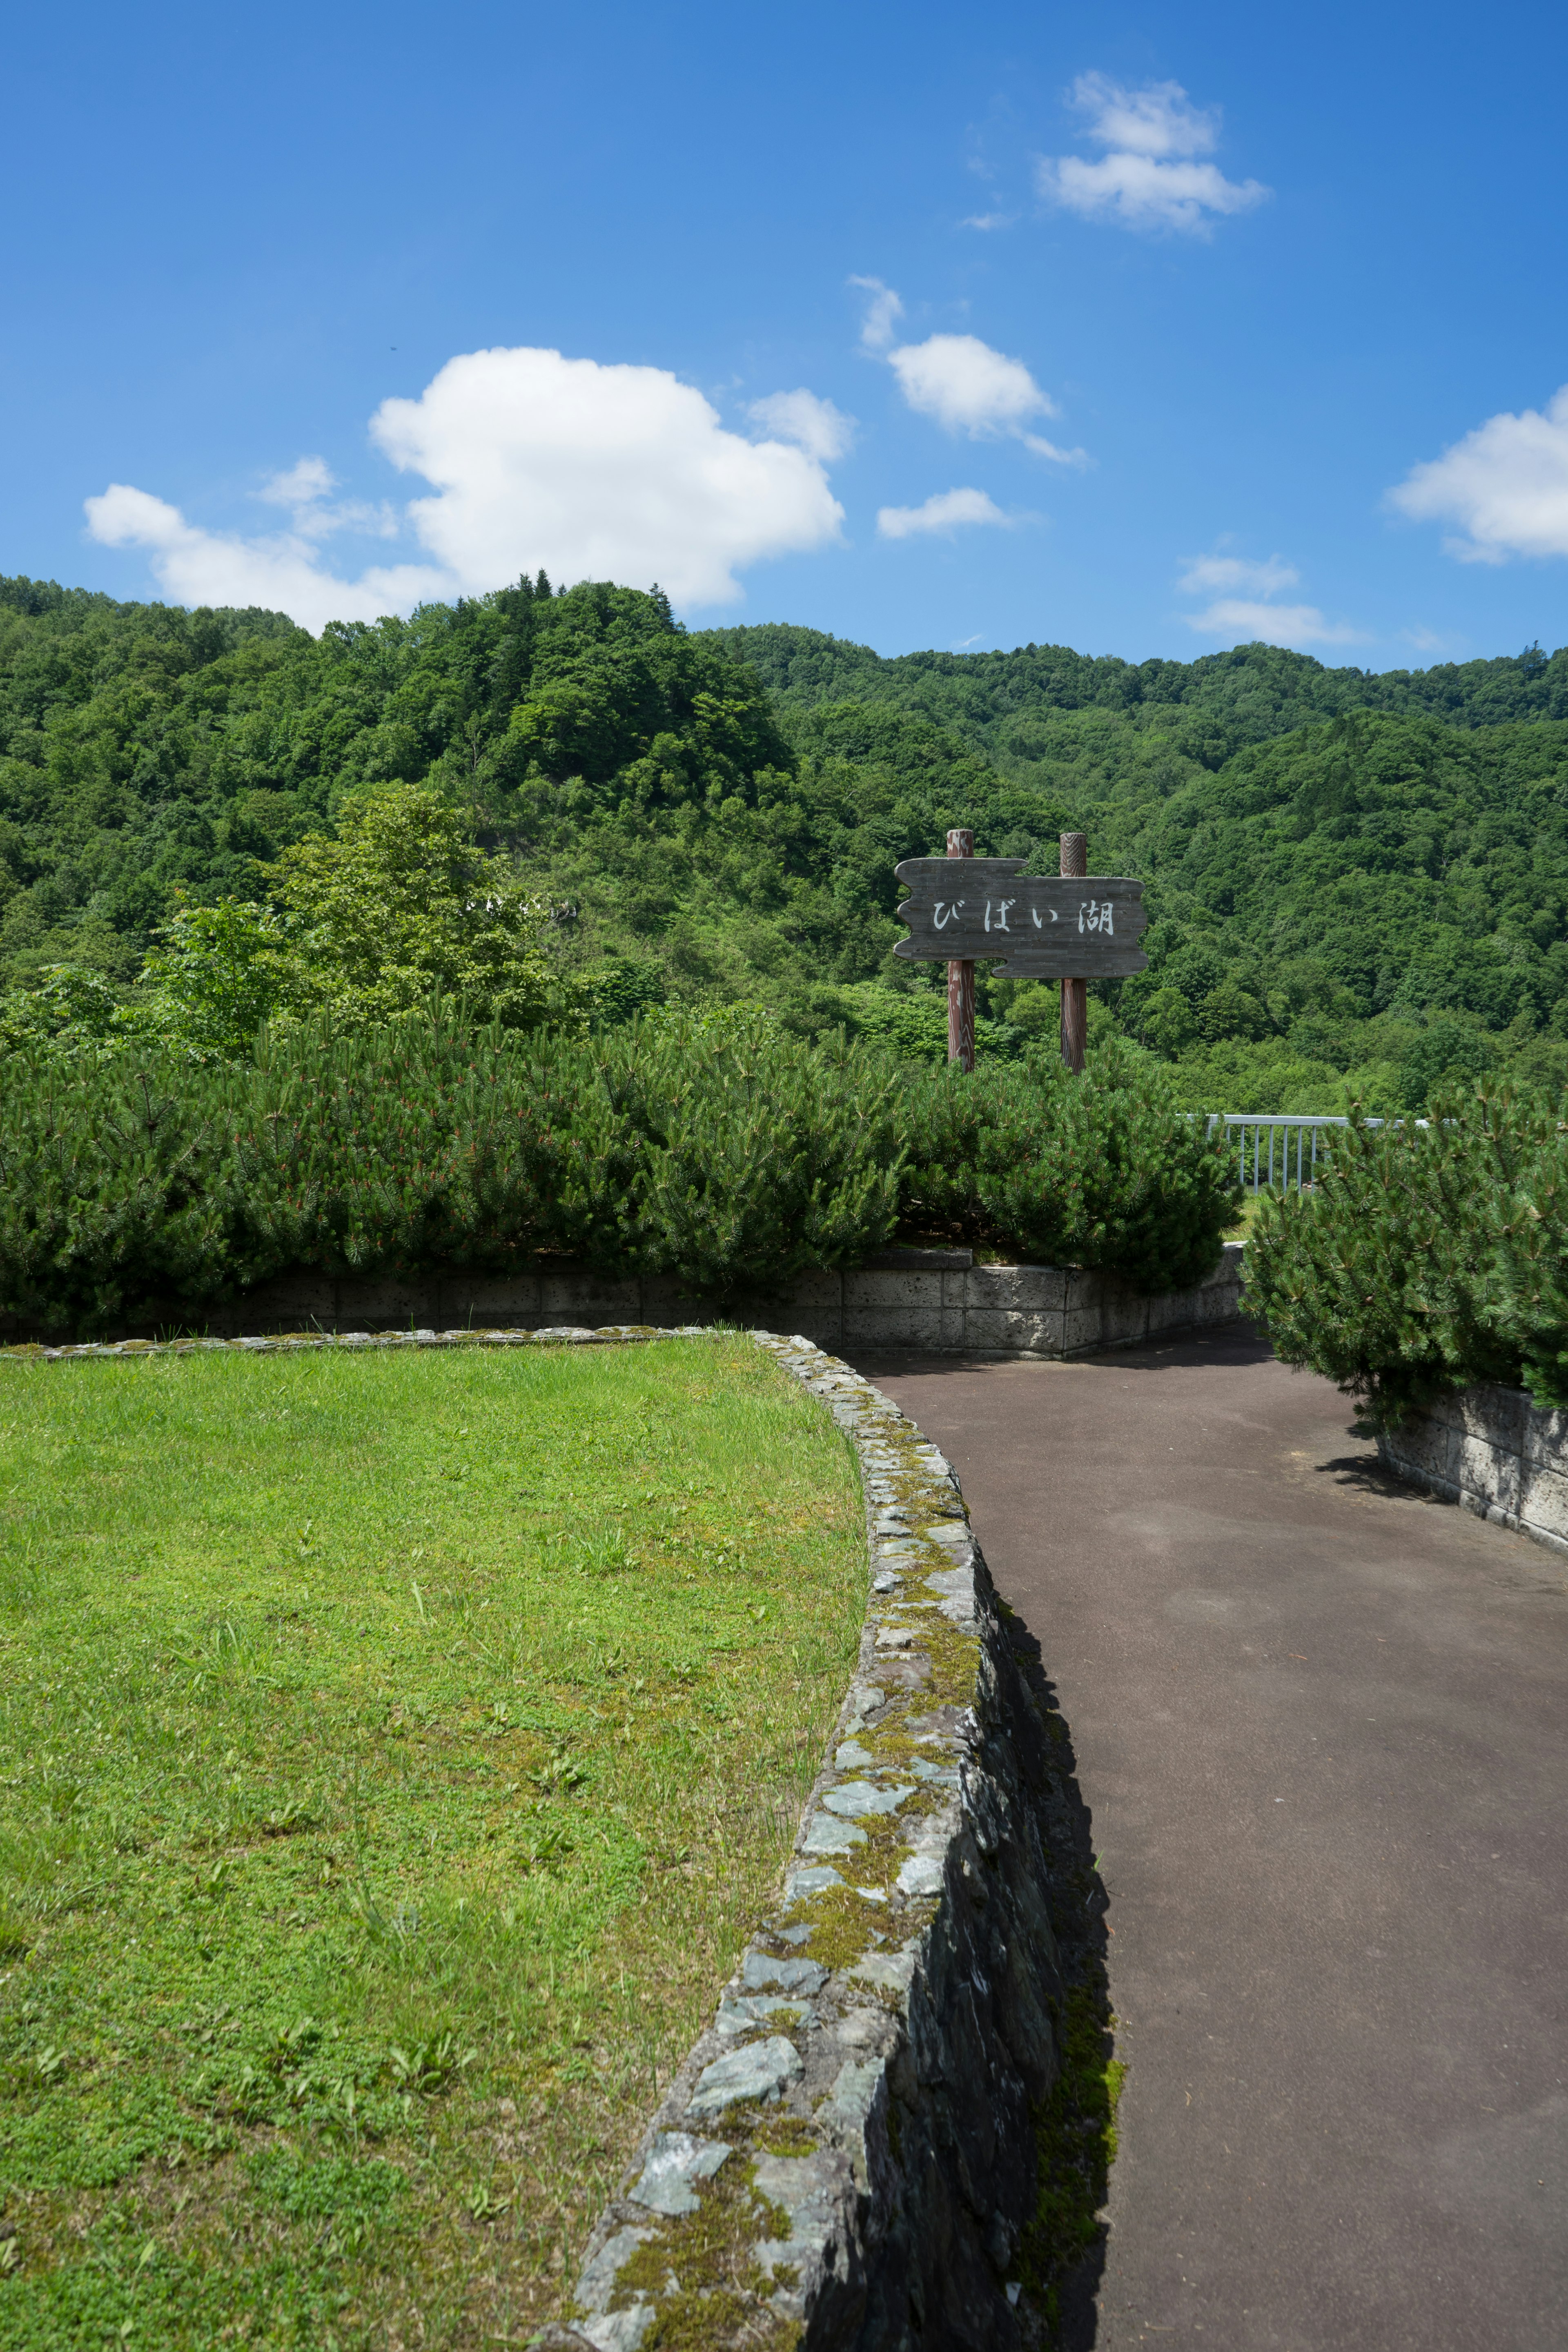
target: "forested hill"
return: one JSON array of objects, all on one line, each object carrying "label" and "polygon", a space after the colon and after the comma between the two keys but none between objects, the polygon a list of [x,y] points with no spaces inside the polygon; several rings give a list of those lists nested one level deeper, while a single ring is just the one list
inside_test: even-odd
[{"label": "forested hill", "polygon": [[804,709],[840,700],[892,704],[968,735],[993,753],[1036,759],[1040,721],[1059,713],[1101,713],[1202,746],[1214,765],[1243,745],[1356,710],[1428,717],[1465,728],[1543,719],[1568,719],[1568,647],[1548,656],[1533,646],[1520,656],[1378,673],[1350,667],[1330,669],[1311,656],[1259,642],[1185,662],[1082,656],[1067,647],[1030,644],[1008,652],[965,654],[928,651],[885,658],[865,646],[803,627],[769,623],[703,632],[701,637],[731,658],[750,662],[782,703]]},{"label": "forested hill", "polygon": [[[944,1032],[939,972],[894,960],[895,862],[970,823],[980,848],[1050,870],[1064,825],[1089,831],[1091,871],[1139,874],[1149,884],[1151,969],[1091,1007],[1091,1036],[1115,1028],[1173,1063],[1192,1100],[1205,1107],[1331,1108],[1354,1091],[1379,1108],[1418,1108],[1444,1075],[1503,1067],[1555,1086],[1568,1078],[1568,651],[1410,673],[1340,670],[1262,645],[1190,663],[1130,664],[1050,648],[889,660],[805,629],[683,632],[661,597],[598,583],[555,593],[542,577],[491,596],[310,637],[280,614],[144,606],[27,581],[0,582],[0,981],[32,988],[53,965],[79,964],[128,990],[176,898],[266,898],[268,860],[307,833],[331,829],[345,798],[401,782],[434,783],[556,908],[555,953],[606,977],[606,1004],[671,996],[763,999],[796,1027],[838,1024],[934,1051]],[[1055,992],[981,979],[988,1049],[1005,1052],[1055,1024]]]}]

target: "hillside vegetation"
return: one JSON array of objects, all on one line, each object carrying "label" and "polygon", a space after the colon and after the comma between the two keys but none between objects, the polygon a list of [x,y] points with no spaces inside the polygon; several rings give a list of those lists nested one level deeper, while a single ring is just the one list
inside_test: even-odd
[{"label": "hillside vegetation", "polygon": [[[1557,1089],[1568,1076],[1568,651],[1375,676],[1258,645],[1185,664],[1089,658],[1058,647],[891,659],[803,628],[683,632],[661,596],[594,583],[555,593],[542,577],[489,597],[310,637],[277,614],[177,611],[13,579],[0,588],[0,977],[24,989],[63,962],[96,972],[125,994],[180,901],[279,904],[290,846],[334,831],[344,805],[392,784],[430,783],[549,909],[549,956],[608,1015],[666,999],[760,1002],[808,1034],[841,1024],[916,1054],[941,1050],[941,972],[894,961],[897,859],[939,848],[948,824],[972,824],[979,848],[1052,871],[1063,826],[1089,832],[1091,871],[1138,874],[1149,884],[1151,970],[1102,992],[1091,1013],[1091,1044],[1119,1031],[1168,1063],[1194,1107],[1336,1109],[1353,1093],[1375,1109],[1421,1108],[1442,1080],[1499,1069]],[[983,1049],[1007,1055],[1056,1025],[1055,990],[982,979]]]}]

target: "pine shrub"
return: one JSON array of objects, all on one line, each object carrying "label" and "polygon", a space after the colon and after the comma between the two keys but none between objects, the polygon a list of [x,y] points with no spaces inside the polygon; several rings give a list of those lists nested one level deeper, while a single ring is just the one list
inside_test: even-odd
[{"label": "pine shrub", "polygon": [[1373,1124],[1356,1113],[1336,1138],[1330,1164],[1311,1192],[1267,1200],[1247,1251],[1247,1297],[1283,1360],[1324,1372],[1356,1400],[1363,1430],[1391,1427],[1441,1391],[1488,1382],[1527,1387],[1539,1403],[1568,1405],[1568,1139],[1552,1105],[1483,1084],[1472,1095],[1441,1097],[1430,1123]]},{"label": "pine shrub", "polygon": [[902,1161],[894,1122],[895,1079],[887,1066],[837,1042],[814,1046],[762,1018],[659,1019],[592,1040],[470,1027],[450,1006],[359,1031],[324,1016],[260,1039],[249,1061],[197,1066],[170,1051],[96,1063],[0,1063],[0,1313],[35,1328],[89,1332],[174,1309],[193,1315],[285,1270],[412,1276],[440,1265],[503,1273],[550,1251],[608,1273],[668,1273],[705,1296],[779,1289],[805,1269],[865,1255],[895,1224]]},{"label": "pine shrub", "polygon": [[141,1318],[152,1300],[195,1306],[211,1297],[226,1264],[226,1168],[222,1132],[203,1088],[185,1066],[170,1063],[148,1072],[121,1062],[64,1061],[45,1054],[36,1063],[18,1054],[0,1066],[0,1312],[36,1325],[98,1329]]},{"label": "pine shrub", "polygon": [[261,1036],[247,1058],[195,1063],[174,1045],[142,1039],[99,1061],[14,1054],[0,1062],[0,1315],[33,1328],[82,1334],[175,1316],[187,1320],[285,1271],[413,1277],[442,1265],[504,1273],[553,1253],[609,1275],[659,1274],[708,1298],[778,1294],[807,1269],[858,1262],[912,1220],[1039,1260],[1103,1267],[1146,1291],[1188,1286],[1213,1267],[1237,1195],[1223,1152],[1168,1103],[1159,1072],[1137,1056],[1103,1056],[1092,1076],[1073,1081],[1047,1060],[972,1076],[916,1068],[840,1036],[812,1043],[743,1008],[706,1015],[658,1011],[592,1035],[472,1025],[458,1005],[442,1002],[377,1025],[349,1025],[331,1011]]},{"label": "pine shrub", "polygon": [[970,1075],[952,1067],[931,1074],[912,1090],[908,1107],[910,1161],[905,1213],[910,1223],[995,1245],[1036,1263],[1077,1265],[1111,1272],[1144,1294],[1184,1289],[1200,1281],[1219,1262],[1224,1231],[1238,1213],[1239,1194],[1223,1143],[1173,1108],[1168,1078],[1147,1058],[1111,1045],[1080,1076],[1070,1076],[1053,1054],[1032,1055],[1024,1067],[984,1066]]},{"label": "pine shrub", "polygon": [[897,1070],[836,1037],[815,1045],[783,1031],[764,1016],[742,1013],[717,1023],[690,1016],[658,1019],[607,1045],[601,1066],[607,1096],[637,1129],[641,1143],[638,1255],[647,1271],[673,1273],[692,1287],[721,1297],[737,1290],[776,1291],[809,1267],[838,1265],[865,1255],[889,1236],[898,1221],[904,1154],[898,1130]]}]

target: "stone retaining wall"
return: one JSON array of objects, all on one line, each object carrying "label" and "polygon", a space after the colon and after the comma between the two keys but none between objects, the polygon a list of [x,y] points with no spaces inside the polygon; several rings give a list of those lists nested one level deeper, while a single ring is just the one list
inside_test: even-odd
[{"label": "stone retaining wall", "polygon": [[1568,1554],[1568,1412],[1536,1406],[1526,1391],[1479,1384],[1443,1396],[1377,1441],[1383,1462],[1397,1475],[1489,1519],[1525,1534],[1560,1554]]},{"label": "stone retaining wall", "polygon": [[858,1670],[805,1818],[780,1904],[748,1946],[716,2011],[652,2121],[617,2197],[594,2230],[568,2315],[542,2341],[557,2352],[635,2352],[644,2344],[805,2347],[805,2352],[910,2352],[916,2342],[1009,2351],[1041,2341],[1042,2317],[1020,2274],[1019,2248],[1037,2206],[1036,2119],[1058,2071],[1052,2019],[1063,1990],[1050,1919],[1041,1798],[1049,1782],[1049,1725],[1020,1664],[949,1465],[882,1393],[805,1340],[757,1339],[826,1404],[860,1454],[871,1549],[871,1598]]},{"label": "stone retaining wall", "polygon": [[[1214,1274],[1193,1289],[1147,1298],[1110,1277],[1071,1267],[976,1265],[969,1249],[890,1251],[853,1270],[818,1270],[801,1278],[783,1299],[743,1298],[710,1307],[686,1298],[669,1277],[612,1281],[567,1265],[497,1277],[459,1271],[416,1283],[296,1275],[259,1286],[238,1302],[203,1318],[215,1335],[275,1330],[475,1328],[662,1327],[721,1321],[745,1324],[784,1321],[813,1343],[834,1350],[908,1346],[927,1350],[1062,1358],[1143,1340],[1157,1332],[1235,1320],[1239,1313],[1242,1246],[1228,1244]],[[171,1307],[164,1328],[183,1319]]]}]

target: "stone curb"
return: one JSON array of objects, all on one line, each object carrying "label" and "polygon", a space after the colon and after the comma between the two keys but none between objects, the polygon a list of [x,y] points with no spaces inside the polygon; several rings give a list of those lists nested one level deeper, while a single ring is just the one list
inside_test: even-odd
[{"label": "stone curb", "polygon": [[[780,1903],[757,1933],[647,2130],[620,2190],[594,2227],[567,2314],[531,2340],[536,2352],[656,2352],[665,2343],[718,2352],[914,2352],[918,2343],[1026,2352],[1049,2333],[1016,2257],[1037,2206],[1037,2123],[1059,2069],[1054,2021],[1062,1992],[1041,1823],[1052,1762],[1047,1719],[1016,1654],[951,1465],[883,1393],[807,1339],[748,1335],[822,1402],[856,1447],[865,1496],[871,1584],[858,1665],[824,1764],[807,1801]],[[0,1360],[21,1364],[210,1351],[264,1353],[327,1349],[617,1344],[711,1335],[714,1327],[607,1326],[593,1329],[416,1331],[4,1349]]]},{"label": "stone curb", "polygon": [[647,2129],[616,2197],[593,2229],[567,2315],[534,2340],[541,2352],[655,2352],[660,2345],[910,2352],[917,2342],[1008,2348],[1038,2344],[1046,2328],[1015,2260],[1037,2206],[1036,2119],[1058,2070],[1052,2019],[1061,1990],[1036,1795],[1048,1779],[1045,1716],[1021,1671],[951,1465],[883,1393],[806,1339],[752,1337],[826,1405],[857,1446],[866,1499],[872,1579],[858,1663],[826,1760],[808,1799],[780,1905],[753,1938]]},{"label": "stone curb", "polygon": [[266,1353],[331,1349],[348,1350],[411,1347],[439,1348],[468,1346],[523,1347],[646,1342],[670,1339],[721,1336],[727,1327],[712,1325],[664,1328],[628,1325],[588,1328],[417,1329],[389,1334],[305,1332],[236,1339],[197,1338],[164,1341],[130,1340],[58,1346],[28,1343],[0,1348],[0,1360],[23,1362],[100,1360],[199,1352]]}]

